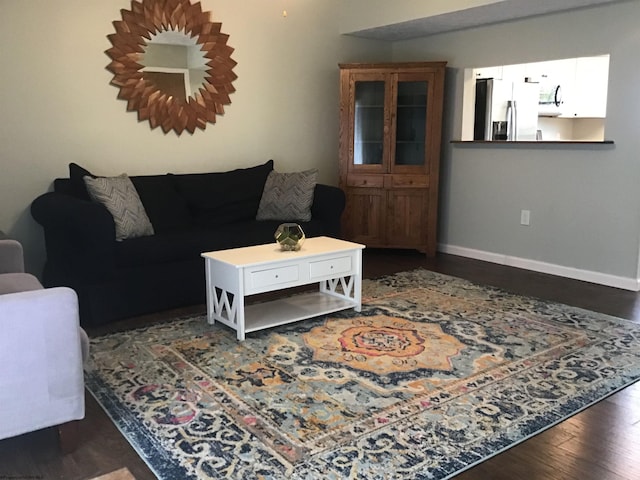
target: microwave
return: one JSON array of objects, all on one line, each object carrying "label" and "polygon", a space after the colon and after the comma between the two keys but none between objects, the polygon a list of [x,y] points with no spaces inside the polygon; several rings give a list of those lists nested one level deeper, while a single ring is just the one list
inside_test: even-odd
[{"label": "microwave", "polygon": [[540,88],[539,102],[539,116],[558,116],[562,114],[561,107],[563,103],[562,98],[562,89],[560,84],[542,84]]}]

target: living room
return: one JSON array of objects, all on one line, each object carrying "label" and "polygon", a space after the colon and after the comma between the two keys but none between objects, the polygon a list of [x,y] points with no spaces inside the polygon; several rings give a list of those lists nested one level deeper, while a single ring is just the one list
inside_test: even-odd
[{"label": "living room", "polygon": [[[338,62],[443,60],[448,62],[440,190],[439,251],[635,291],[639,289],[640,220],[637,214],[638,141],[640,65],[637,55],[640,43],[636,21],[640,14],[640,1],[623,1],[407,40],[383,41],[344,35],[354,2],[297,0],[276,1],[248,0],[241,2],[203,1],[203,10],[210,10],[228,35],[237,76],[230,104],[205,130],[177,135],[138,121],[110,83],[107,35],[130,1],[56,1],[48,2],[13,2],[3,6],[2,27],[2,111],[6,122],[1,134],[0,229],[24,244],[27,270],[39,274],[45,259],[43,232],[30,216],[31,201],[50,188],[53,178],[67,176],[69,162],[76,162],[98,175],[210,172],[253,166],[274,158],[276,170],[285,172],[319,168],[319,182],[337,184],[338,168]],[[462,71],[466,68],[594,55],[611,55],[606,138],[615,141],[613,146],[558,145],[529,147],[461,146],[449,142],[460,138]],[[520,226],[520,210],[531,211],[531,226]]]}]

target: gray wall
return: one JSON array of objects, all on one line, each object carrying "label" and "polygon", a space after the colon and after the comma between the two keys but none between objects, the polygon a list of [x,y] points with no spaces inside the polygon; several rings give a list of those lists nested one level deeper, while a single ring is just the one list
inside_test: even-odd
[{"label": "gray wall", "polygon": [[[449,62],[441,189],[441,203],[439,240],[442,250],[630,288],[637,286],[640,227],[640,161],[640,28],[640,2],[634,1],[528,19],[395,43],[393,49],[393,60],[441,59]],[[529,62],[600,54],[611,54],[608,105],[604,137],[616,141],[613,147],[596,146],[471,147],[449,144],[449,140],[460,139],[463,68]],[[520,209],[531,210],[531,226],[520,226]]]}]

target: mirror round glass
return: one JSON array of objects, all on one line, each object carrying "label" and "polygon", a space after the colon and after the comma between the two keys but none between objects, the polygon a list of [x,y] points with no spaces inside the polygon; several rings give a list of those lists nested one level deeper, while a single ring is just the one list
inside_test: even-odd
[{"label": "mirror round glass", "polygon": [[195,97],[206,81],[208,67],[207,60],[195,39],[182,32],[172,31],[164,31],[153,35],[144,48],[144,53],[139,63],[143,65],[143,77],[163,90],[185,103],[189,97]]},{"label": "mirror round glass", "polygon": [[161,127],[165,133],[173,129],[179,136],[185,129],[191,133],[197,128],[204,129],[207,123],[215,123],[217,115],[224,114],[224,106],[231,103],[229,94],[235,91],[232,82],[238,77],[232,72],[236,64],[231,58],[232,48],[227,45],[228,36],[220,32],[221,24],[209,22],[210,13],[201,11],[200,2],[192,5],[189,0],[132,0],[132,10],[122,10],[122,20],[113,22],[116,32],[108,36],[113,46],[106,53],[113,60],[107,67],[114,75],[111,83],[121,88],[118,98],[127,100],[127,111],[137,111],[139,120],[148,120],[152,128]]}]

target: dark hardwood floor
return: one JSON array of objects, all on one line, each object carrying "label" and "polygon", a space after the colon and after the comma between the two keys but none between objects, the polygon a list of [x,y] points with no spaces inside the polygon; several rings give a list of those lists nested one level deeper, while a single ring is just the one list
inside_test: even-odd
[{"label": "dark hardwood floor", "polygon": [[[626,388],[546,431],[460,474],[456,480],[636,480],[640,477],[640,382]],[[150,480],[156,478],[91,396],[86,394],[86,417],[80,424],[80,446],[75,452],[64,456],[59,453],[55,429],[47,429],[0,441],[0,480],[45,479],[84,480],[125,467],[139,480]],[[640,322],[640,295],[636,293],[443,254],[429,260],[417,252],[366,250],[364,258],[364,275],[369,278],[420,267],[498,287],[512,292],[567,304]],[[93,335],[169,319],[179,314],[204,312],[204,305],[132,319],[88,332]]]}]

